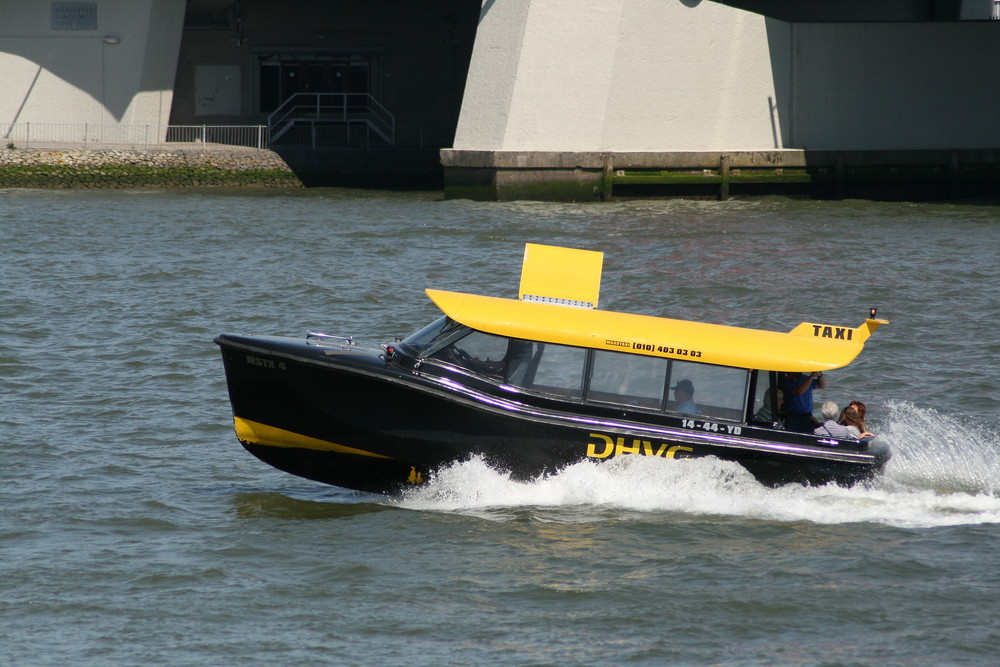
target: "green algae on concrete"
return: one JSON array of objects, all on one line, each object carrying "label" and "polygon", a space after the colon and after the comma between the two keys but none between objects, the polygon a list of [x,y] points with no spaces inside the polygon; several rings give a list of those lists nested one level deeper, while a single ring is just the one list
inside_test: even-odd
[{"label": "green algae on concrete", "polygon": [[277,170],[231,170],[208,167],[157,167],[103,165],[99,167],[81,167],[66,165],[0,165],[0,187],[13,188],[115,188],[148,187],[174,188],[189,187],[271,187],[286,188],[303,187],[295,173]]},{"label": "green algae on concrete", "polygon": [[201,151],[187,149],[157,150],[117,150],[41,149],[23,150],[0,150],[0,187],[51,188],[121,188],[144,187],[168,188],[209,187],[260,187],[291,188],[304,187],[299,178],[278,155],[269,150],[224,149]]}]

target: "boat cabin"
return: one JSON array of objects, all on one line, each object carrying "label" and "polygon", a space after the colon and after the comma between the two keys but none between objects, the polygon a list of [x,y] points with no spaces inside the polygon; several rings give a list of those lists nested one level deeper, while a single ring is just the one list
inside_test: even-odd
[{"label": "boat cabin", "polygon": [[433,290],[426,293],[446,315],[397,344],[400,351],[425,373],[450,373],[485,380],[513,393],[524,393],[587,405],[621,407],[640,413],[671,415],[780,428],[781,395],[779,391],[780,373],[822,371],[845,366],[858,354],[872,331],[886,321],[870,318],[857,329],[804,322],[788,333],[783,333],[608,311],[597,310],[603,254],[599,252],[526,244],[518,300]]},{"label": "boat cabin", "polygon": [[435,365],[490,379],[508,389],[598,405],[625,406],[633,410],[670,413],[737,422],[752,422],[767,426],[775,424],[769,407],[776,402],[777,376],[775,372],[708,364],[700,362],[512,338],[475,330],[445,316],[399,343],[400,351],[419,360],[423,373]]}]

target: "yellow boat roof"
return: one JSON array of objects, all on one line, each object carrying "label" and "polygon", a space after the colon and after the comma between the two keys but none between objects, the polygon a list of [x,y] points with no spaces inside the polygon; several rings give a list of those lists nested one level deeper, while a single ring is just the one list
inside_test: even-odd
[{"label": "yellow boat roof", "polygon": [[[785,333],[601,310],[595,308],[600,275],[600,254],[580,251],[528,244],[522,275],[521,295],[526,294],[526,283],[534,280],[536,289],[527,292],[547,291],[549,299],[518,300],[428,289],[426,294],[450,318],[474,329],[507,337],[753,369],[800,372],[822,371],[846,366],[858,356],[872,332],[887,321],[869,317],[858,328],[806,322]],[[583,294],[558,285],[560,274],[570,280],[574,272],[567,270],[572,257],[584,260],[582,271],[589,277]],[[533,257],[561,266],[566,270],[544,272],[530,265]],[[597,282],[592,279],[596,262]]]}]

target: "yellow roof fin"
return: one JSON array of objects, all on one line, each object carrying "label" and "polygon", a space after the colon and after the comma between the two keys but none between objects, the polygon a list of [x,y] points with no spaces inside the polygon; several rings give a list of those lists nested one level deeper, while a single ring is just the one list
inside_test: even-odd
[{"label": "yellow roof fin", "polygon": [[603,259],[602,252],[526,243],[519,289],[519,300],[531,301],[593,309],[598,306]]}]

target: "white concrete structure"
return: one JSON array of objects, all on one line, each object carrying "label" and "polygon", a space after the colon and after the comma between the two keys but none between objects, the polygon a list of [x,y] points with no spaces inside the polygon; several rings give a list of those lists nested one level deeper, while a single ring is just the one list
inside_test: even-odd
[{"label": "white concrete structure", "polygon": [[[748,168],[836,170],[839,180],[851,176],[851,164],[923,165],[961,181],[962,165],[1000,162],[991,151],[1000,148],[1000,20],[990,20],[995,0],[559,0],[441,0],[423,5],[394,0],[335,4],[320,0],[90,0],[84,1],[0,0],[0,141],[18,144],[15,128],[25,124],[162,128],[170,123],[201,126],[267,124],[268,115],[295,92],[371,93],[423,147],[425,128],[435,146],[448,145],[461,99],[454,142],[440,153],[447,185],[466,189],[456,196],[605,198],[614,179],[629,179],[628,169],[716,170],[719,179],[744,177]],[[570,182],[572,193],[531,193],[531,185],[547,182]],[[473,28],[477,31],[464,91],[462,85]]]},{"label": "white concrete structure", "polygon": [[994,120],[1000,99],[1000,24],[993,22],[903,23],[787,23],[705,0],[509,0],[485,2],[453,148],[465,150],[557,151],[737,151],[791,148],[820,149],[876,149],[975,148],[1000,145],[1000,124]]},{"label": "white concrete structure", "polygon": [[511,0],[485,3],[475,46],[454,146],[458,149],[561,151],[662,151],[775,147],[770,108],[775,105],[776,93],[765,18],[707,1],[693,7],[671,0]]},{"label": "white concrete structure", "polygon": [[[403,0],[369,0],[365,2],[332,2],[321,0],[0,0],[0,140],[19,147],[80,142],[131,146],[161,142],[170,123],[169,141],[235,143],[252,146],[274,111],[297,95],[321,94],[326,105],[317,124],[306,124],[308,98],[297,99],[279,132],[298,121],[297,131],[279,134],[282,146],[369,147],[364,131],[399,149],[425,150],[428,169],[438,171],[432,152],[452,141],[479,12],[477,0],[437,0],[432,3],[414,3]],[[349,115],[336,107],[347,95],[368,95],[369,115],[353,98]]]},{"label": "white concrete structure", "polygon": [[185,0],[101,0],[97,2],[41,2],[37,0],[3,0],[0,10],[0,131],[12,124],[84,124],[167,125],[170,114],[185,7]]},{"label": "white concrete structure", "polygon": [[[535,169],[539,178],[562,178],[567,170],[593,172],[610,163],[617,167],[657,165],[655,154],[673,156],[690,152],[763,154],[773,163],[774,152],[958,150],[1000,147],[1000,85],[1000,22],[987,20],[937,22],[791,23],[705,0],[485,0],[453,149],[441,152],[447,178],[460,181],[462,168],[481,182],[486,170]],[[992,3],[982,0],[967,0],[969,17],[989,19]],[[819,6],[800,1],[795,7]]]}]

